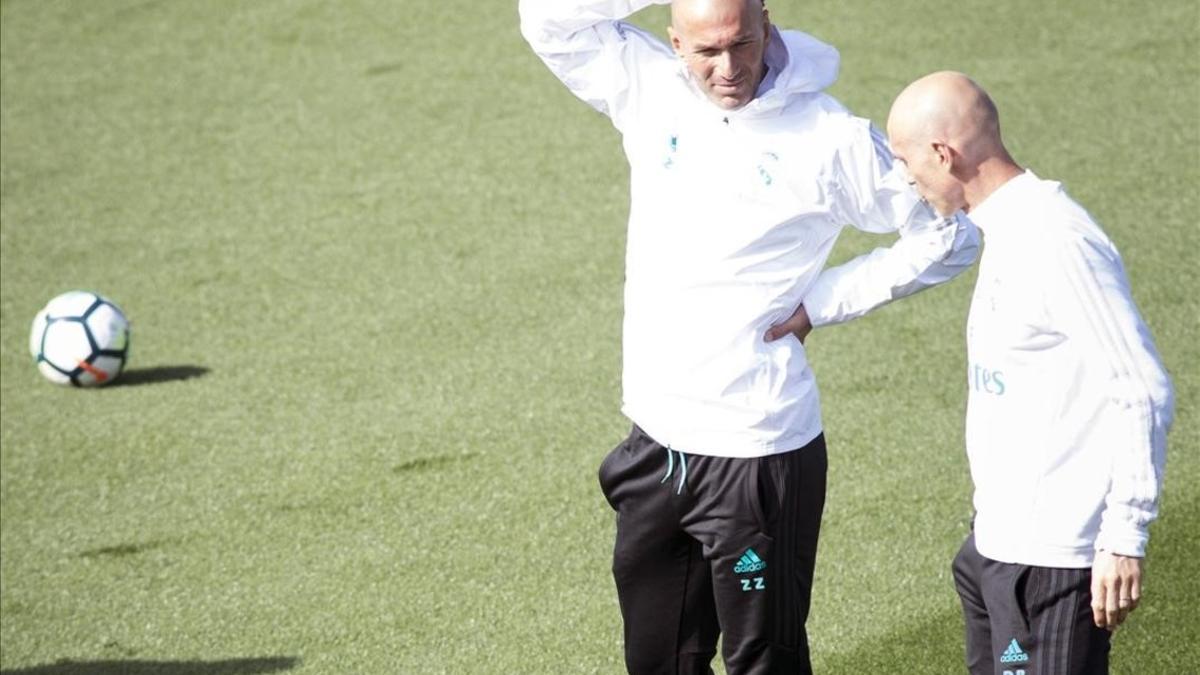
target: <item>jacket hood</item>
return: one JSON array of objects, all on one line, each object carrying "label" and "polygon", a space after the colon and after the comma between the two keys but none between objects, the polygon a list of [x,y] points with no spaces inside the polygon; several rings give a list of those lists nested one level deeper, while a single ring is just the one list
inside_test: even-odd
[{"label": "jacket hood", "polygon": [[836,48],[800,31],[780,31],[772,28],[773,34],[764,58],[769,69],[776,72],[774,82],[759,98],[767,98],[775,94],[782,94],[787,97],[793,94],[819,92],[834,84],[839,74],[840,56]]}]

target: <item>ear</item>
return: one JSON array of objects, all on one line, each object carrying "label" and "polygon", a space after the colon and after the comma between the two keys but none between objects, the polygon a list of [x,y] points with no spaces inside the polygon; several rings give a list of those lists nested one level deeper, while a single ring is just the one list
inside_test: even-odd
[{"label": "ear", "polygon": [[667,31],[672,48],[677,56],[684,57],[682,40],[680,36],[671,25],[667,25]]},{"label": "ear", "polygon": [[947,143],[943,141],[935,141],[931,144],[933,150],[938,158],[939,165],[948,172],[953,169],[956,154],[953,148]]}]

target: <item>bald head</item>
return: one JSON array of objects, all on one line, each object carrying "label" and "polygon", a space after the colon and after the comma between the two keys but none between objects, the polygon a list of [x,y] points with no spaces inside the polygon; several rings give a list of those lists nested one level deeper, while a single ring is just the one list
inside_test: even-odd
[{"label": "bald head", "polygon": [[753,98],[765,72],[763,60],[770,33],[768,14],[761,0],[673,0],[671,6],[672,22],[668,29],[673,49],[684,61],[697,84],[714,103],[725,109],[734,109],[743,106]]},{"label": "bald head", "polygon": [[914,184],[924,197],[945,214],[959,208],[968,209],[1013,175],[1020,171],[1005,149],[1001,137],[997,108],[985,91],[963,73],[943,71],[922,77],[905,88],[894,101],[888,118],[887,129],[894,156],[906,164]]},{"label": "bald head", "polygon": [[764,8],[763,0],[671,0],[671,13],[672,25],[675,29],[697,22],[707,22],[733,19],[740,20],[740,15],[752,16],[761,16]]},{"label": "bald head", "polygon": [[1002,148],[998,115],[996,107],[986,92],[968,77],[959,72],[943,71],[928,75],[915,81],[902,91],[893,104],[888,123],[889,134],[924,143],[938,140],[949,144],[969,162]]}]

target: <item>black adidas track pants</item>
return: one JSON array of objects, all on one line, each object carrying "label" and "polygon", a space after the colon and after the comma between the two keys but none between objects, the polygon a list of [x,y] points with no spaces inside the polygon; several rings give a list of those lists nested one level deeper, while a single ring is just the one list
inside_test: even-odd
[{"label": "black adidas track pants", "polygon": [[607,456],[600,467],[600,486],[618,517],[613,569],[624,625],[625,655],[628,672],[638,675],[710,673],[719,634],[726,668],[729,675],[811,673],[805,622],[808,614],[820,522],[825,498],[827,459],[823,435],[798,450],[761,458],[743,459],[692,455],[662,446],[635,425],[629,437]]},{"label": "black adidas track pants", "polygon": [[978,553],[973,532],[963,544],[952,565],[955,582],[963,607],[966,631],[966,658],[971,675],[1103,675],[1108,673],[1109,631],[1094,626],[1090,592],[1091,570],[1038,567],[994,561]]}]

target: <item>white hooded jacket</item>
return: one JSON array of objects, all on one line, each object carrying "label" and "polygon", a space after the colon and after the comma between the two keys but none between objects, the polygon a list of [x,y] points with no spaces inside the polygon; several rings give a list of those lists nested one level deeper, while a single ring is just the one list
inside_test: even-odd
[{"label": "white hooded jacket", "polygon": [[[836,80],[839,58],[835,49],[801,32],[774,31],[765,56],[768,71],[755,99],[733,112],[715,106],[695,83],[682,62],[662,40],[619,20],[650,4],[652,0],[521,0],[522,32],[542,60],[573,93],[608,116],[620,132],[631,169],[631,201],[627,242],[624,333],[623,412],[660,443],[688,453],[751,458],[803,447],[822,431],[816,384],[802,345],[792,337],[769,343],[763,339],[768,327],[786,319],[803,302],[814,326],[846,321],[892,300],[954,277],[974,262],[979,239],[966,218],[939,219],[891,166],[891,153],[867,120],[856,118],[822,90]],[[821,272],[844,224],[874,233],[901,233],[896,244]]]}]

